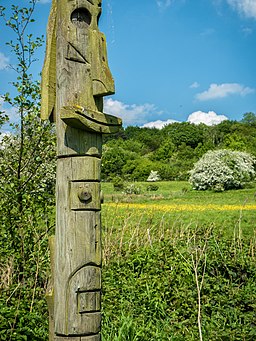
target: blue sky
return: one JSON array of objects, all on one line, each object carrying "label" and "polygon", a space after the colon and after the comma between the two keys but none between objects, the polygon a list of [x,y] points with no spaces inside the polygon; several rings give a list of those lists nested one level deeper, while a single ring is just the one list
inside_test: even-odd
[{"label": "blue sky", "polygon": [[[116,85],[116,94],[105,100],[105,112],[122,117],[124,125],[155,126],[160,127],[167,122],[178,121],[203,122],[210,125],[225,119],[242,119],[244,113],[251,111],[256,113],[256,0],[103,0],[103,11],[99,28],[106,34],[108,46],[108,60]],[[4,44],[10,37],[2,22],[0,42],[0,94],[9,91],[9,83],[16,75],[5,65],[15,62]],[[34,35],[45,34],[50,5],[50,1],[45,0],[37,4],[35,15],[36,22],[30,28]],[[43,48],[38,55],[39,59],[33,70],[37,76],[42,67],[44,52]],[[2,0],[1,4],[8,7],[10,0]],[[19,0],[20,5],[27,4],[28,0]]]}]

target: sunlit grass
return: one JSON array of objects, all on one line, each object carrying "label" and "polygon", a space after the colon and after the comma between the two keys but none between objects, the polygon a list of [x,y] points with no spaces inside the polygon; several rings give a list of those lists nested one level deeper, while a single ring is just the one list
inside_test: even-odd
[{"label": "sunlit grass", "polygon": [[204,205],[190,204],[175,204],[177,205],[169,204],[160,205],[158,204],[150,204],[128,203],[130,204],[122,203],[107,203],[108,206],[124,208],[131,209],[137,209],[149,211],[162,211],[166,212],[177,211],[175,212],[184,211],[207,211],[211,210],[218,211],[230,211],[251,210],[256,210],[256,205],[224,205],[208,204]]},{"label": "sunlit grass", "polygon": [[238,190],[231,190],[222,192],[204,191],[199,191],[193,190],[190,184],[184,181],[176,181],[164,182],[165,181],[154,183],[160,188],[156,191],[146,191],[149,183],[145,182],[134,183],[142,189],[140,195],[126,195],[120,191],[121,192],[114,191],[113,184],[109,183],[102,183],[102,188],[106,202],[120,202],[145,203],[154,202],[162,205],[167,204],[196,204],[196,205],[200,204],[205,205],[209,204],[220,205],[256,205],[256,183],[252,184],[252,187]]},{"label": "sunlit grass", "polygon": [[[236,229],[242,226],[243,234],[244,238],[252,238],[254,234],[256,205],[255,194],[256,188],[244,189],[240,190],[217,193],[209,191],[204,192],[192,190],[190,186],[187,182],[158,182],[159,190],[153,193],[148,193],[146,189],[148,185],[147,183],[138,183],[142,188],[142,193],[139,195],[126,195],[122,193],[114,192],[112,184],[103,184],[103,191],[108,194],[105,202],[102,206],[103,228],[104,235],[107,229],[110,238],[116,238],[114,233],[123,233],[122,244],[124,239],[131,240],[135,239],[136,233],[145,234],[144,241],[148,239],[149,228],[151,238],[155,233],[159,237],[159,230],[167,231],[171,229],[173,231],[189,227],[191,229],[210,226],[224,234],[228,238],[232,238]],[[133,234],[129,232],[133,230]]]},{"label": "sunlit grass", "polygon": [[103,184],[106,199],[102,207],[103,275],[103,322],[102,333],[104,341],[131,340],[135,341],[199,340],[196,319],[198,300],[196,289],[195,274],[203,283],[201,295],[202,308],[201,313],[204,339],[211,340],[223,339],[242,340],[255,340],[255,333],[251,327],[254,314],[249,310],[254,301],[254,283],[256,244],[255,213],[256,207],[255,188],[221,193],[192,191],[188,183],[159,183],[158,193],[147,193],[145,183],[140,184],[143,188],[140,195],[127,195],[111,191],[111,184]]}]

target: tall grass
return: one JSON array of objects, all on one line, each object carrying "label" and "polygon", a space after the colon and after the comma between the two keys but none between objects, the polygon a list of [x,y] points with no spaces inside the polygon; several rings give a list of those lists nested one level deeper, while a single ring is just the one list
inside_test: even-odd
[{"label": "tall grass", "polygon": [[182,213],[175,216],[171,212],[123,207],[116,204],[103,207],[103,322],[103,341],[125,340],[256,340],[256,320],[254,312],[256,299],[256,276],[255,255],[256,239],[254,226],[250,225],[251,233],[243,234],[243,223],[249,230],[243,210],[234,212],[236,219],[230,224],[222,225],[213,221],[201,224],[198,220],[184,221]]}]

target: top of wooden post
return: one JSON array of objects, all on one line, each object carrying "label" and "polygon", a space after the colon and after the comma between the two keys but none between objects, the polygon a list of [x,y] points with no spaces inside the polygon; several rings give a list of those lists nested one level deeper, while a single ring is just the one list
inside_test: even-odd
[{"label": "top of wooden post", "polygon": [[99,31],[98,26],[98,21],[101,14],[101,0],[72,0],[68,1],[64,0],[53,0],[48,24],[46,54],[42,75],[42,87],[41,118],[55,121],[57,114],[69,126],[79,129],[100,133],[113,133],[118,131],[122,124],[121,119],[108,115],[103,112],[103,96],[114,94],[114,81],[109,68],[107,58],[106,40],[104,34]]}]

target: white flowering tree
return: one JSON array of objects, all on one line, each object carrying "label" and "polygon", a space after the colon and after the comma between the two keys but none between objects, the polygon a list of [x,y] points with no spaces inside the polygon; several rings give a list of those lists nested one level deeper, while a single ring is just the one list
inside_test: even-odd
[{"label": "white flowering tree", "polygon": [[221,150],[209,151],[205,154],[202,157],[194,166],[194,167],[190,172],[190,176],[189,181],[195,190],[205,190],[209,189],[217,191],[223,191],[229,189],[235,189],[242,188],[246,182],[254,180],[256,173],[255,171],[256,161],[254,157],[247,153],[223,149]]},{"label": "white flowering tree", "polygon": [[158,172],[159,171],[155,171],[151,170],[150,174],[147,179],[148,182],[154,182],[159,181],[161,180],[159,175]]}]

